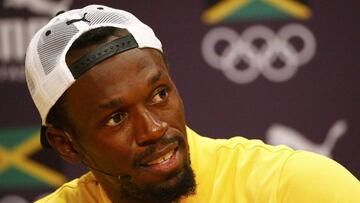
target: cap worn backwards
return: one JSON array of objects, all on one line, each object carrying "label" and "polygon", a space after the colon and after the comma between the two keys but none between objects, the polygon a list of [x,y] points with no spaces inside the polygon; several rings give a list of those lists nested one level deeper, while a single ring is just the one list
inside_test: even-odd
[{"label": "cap worn backwards", "polygon": [[[28,47],[25,62],[25,72],[27,84],[32,98],[41,116],[43,126],[46,126],[46,119],[50,110],[56,102],[75,81],[78,77],[98,63],[114,55],[136,47],[141,48],[147,47],[156,49],[162,52],[162,46],[160,41],[155,35],[152,29],[143,23],[132,14],[123,10],[115,9],[101,5],[90,5],[80,9],[76,9],[61,13],[52,19],[34,35]],[[75,40],[79,38],[82,34],[100,27],[112,27],[126,29],[130,34],[126,36],[105,44],[99,46],[92,51],[81,58],[69,67],[66,63],[65,58],[68,51]]]}]

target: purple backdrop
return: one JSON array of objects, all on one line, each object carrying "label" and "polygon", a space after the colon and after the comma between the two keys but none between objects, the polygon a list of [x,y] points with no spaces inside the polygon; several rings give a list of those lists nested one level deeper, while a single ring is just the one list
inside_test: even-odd
[{"label": "purple backdrop", "polygon": [[[163,0],[155,1],[118,1],[112,0],[76,2],[72,0],[0,0],[0,75],[1,107],[0,122],[0,203],[8,201],[12,198],[16,202],[27,202],[57,187],[61,182],[78,176],[87,169],[79,165],[69,165],[59,159],[54,152],[41,149],[32,139],[37,139],[40,119],[27,91],[23,72],[24,56],[27,44],[34,30],[45,22],[58,10],[80,7],[94,2],[128,10],[152,27],[162,42],[171,67],[173,77],[184,99],[188,125],[195,130],[204,135],[216,138],[226,138],[236,135],[263,140],[272,144],[287,144],[295,148],[310,150],[331,157],[349,169],[355,176],[360,177],[360,124],[360,106],[359,58],[360,28],[356,23],[360,18],[360,3],[354,0],[348,1],[296,1],[289,3],[278,1],[254,0],[242,5],[238,2],[206,0],[176,2]],[[22,156],[34,165],[25,165],[15,160],[12,155]],[[24,155],[15,150],[23,144],[32,149]],[[50,173],[46,178],[36,170]],[[223,6],[228,2],[234,5]],[[41,165],[39,170],[35,164]]]}]

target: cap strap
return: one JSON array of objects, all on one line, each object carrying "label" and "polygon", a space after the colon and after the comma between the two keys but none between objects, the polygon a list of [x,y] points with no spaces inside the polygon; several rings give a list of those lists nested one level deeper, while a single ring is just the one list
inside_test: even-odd
[{"label": "cap strap", "polygon": [[114,55],[121,53],[130,49],[137,48],[138,46],[137,42],[131,34],[125,36],[112,41],[108,43],[102,45],[96,48],[89,53],[83,56],[74,63],[69,66],[70,70],[70,71],[75,79],[77,79],[84,73],[88,70],[90,69],[97,64]]}]

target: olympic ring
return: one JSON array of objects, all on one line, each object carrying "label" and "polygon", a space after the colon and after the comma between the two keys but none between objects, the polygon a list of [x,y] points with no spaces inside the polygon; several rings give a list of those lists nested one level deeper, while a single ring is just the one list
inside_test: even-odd
[{"label": "olympic ring", "polygon": [[[254,81],[261,73],[269,80],[275,82],[283,82],[289,80],[296,74],[298,67],[307,63],[312,59],[315,54],[316,48],[316,41],[314,36],[309,29],[299,24],[288,24],[275,33],[267,27],[259,25],[252,26],[244,31],[240,37],[233,29],[222,27],[215,28],[206,34],[203,40],[201,49],[205,61],[213,68],[223,71],[224,75],[233,82],[242,84]],[[216,46],[223,41],[228,45],[220,53],[216,50]],[[299,39],[302,43],[302,47],[298,48],[292,40]],[[243,61],[247,66],[244,68],[238,69],[236,65]],[[274,65],[278,60],[282,62],[282,66]],[[261,45],[255,44],[260,41]]]}]

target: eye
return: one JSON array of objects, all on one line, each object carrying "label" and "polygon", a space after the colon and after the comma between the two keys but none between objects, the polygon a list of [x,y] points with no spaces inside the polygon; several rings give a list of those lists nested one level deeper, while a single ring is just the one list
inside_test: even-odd
[{"label": "eye", "polygon": [[168,98],[168,89],[167,87],[163,87],[159,89],[159,90],[152,99],[152,103],[157,104],[155,103],[160,103],[164,101]]},{"label": "eye", "polygon": [[112,114],[110,118],[105,124],[107,126],[111,127],[116,126],[122,123],[126,117],[126,114],[122,112],[117,112],[113,114]]}]

